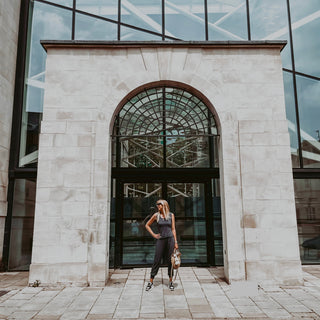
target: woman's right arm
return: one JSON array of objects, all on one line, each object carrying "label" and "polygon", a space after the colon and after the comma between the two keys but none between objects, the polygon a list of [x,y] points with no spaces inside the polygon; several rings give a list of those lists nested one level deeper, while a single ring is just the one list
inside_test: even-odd
[{"label": "woman's right arm", "polygon": [[159,239],[160,238],[160,234],[156,234],[152,231],[151,226],[153,222],[157,219],[157,214],[155,213],[148,221],[145,226],[147,230],[155,239]]}]

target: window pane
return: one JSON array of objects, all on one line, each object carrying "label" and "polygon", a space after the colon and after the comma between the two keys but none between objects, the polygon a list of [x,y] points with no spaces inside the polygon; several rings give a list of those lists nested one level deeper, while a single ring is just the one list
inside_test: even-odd
[{"label": "window pane", "polygon": [[[154,256],[154,240],[150,235],[146,229],[143,221],[151,214],[155,213],[157,210],[155,204],[157,199],[161,198],[162,191],[161,184],[157,183],[125,183],[123,191],[124,196],[123,201],[123,212],[122,229],[123,251],[122,264],[152,264]],[[155,223],[151,227],[155,233],[159,233]]]},{"label": "window pane", "polygon": [[37,157],[39,126],[43,104],[44,85],[45,77],[45,65],[46,55],[45,51],[41,45],[40,40],[71,40],[72,12],[46,4],[35,2],[30,8],[32,15],[32,22],[29,28],[31,28],[31,38],[28,39],[28,50],[30,54],[27,56],[26,79],[26,86],[24,104],[24,108],[22,116],[22,121],[20,147],[20,155],[19,166],[24,167],[29,167],[36,166]]},{"label": "window pane", "polygon": [[118,21],[118,0],[100,0],[96,1],[88,0],[77,0],[76,3],[76,9],[90,13],[110,19],[115,20],[113,21]]},{"label": "window pane", "polygon": [[121,31],[120,36],[122,41],[147,41],[151,40],[156,41],[161,41],[162,39],[162,37],[157,35],[152,34],[138,30],[135,29],[122,26],[121,27]]},{"label": "window pane", "polygon": [[215,0],[208,0],[208,22],[209,40],[248,40],[247,27],[247,19],[246,4],[246,0],[241,0],[229,1],[225,0],[221,1]]},{"label": "window pane", "polygon": [[120,142],[121,144],[121,167],[136,168],[158,168],[163,167],[163,139],[160,137],[134,137],[130,138],[121,138]]},{"label": "window pane", "polygon": [[293,44],[295,60],[295,67],[297,71],[315,76],[320,77],[320,39],[319,35],[320,25],[320,0],[307,0],[303,1],[297,0],[291,0],[290,3],[292,22]]},{"label": "window pane", "polygon": [[161,0],[134,0],[136,1],[128,0],[121,0],[121,22],[142,28],[156,32],[162,34],[162,15]]},{"label": "window pane", "polygon": [[12,219],[9,254],[9,264],[8,266],[9,270],[28,270],[31,262],[31,256],[33,236],[35,202],[36,184],[36,180],[31,180],[17,179],[15,182],[12,212]]},{"label": "window pane", "polygon": [[301,262],[307,264],[315,263],[320,264],[320,179],[295,179],[294,181],[296,204],[296,208],[298,229],[300,249]]},{"label": "window pane", "polygon": [[176,167],[177,168],[182,168],[209,167],[209,141],[208,137],[202,137],[198,138],[194,137],[168,137],[166,147],[167,145],[167,156],[166,154],[167,167],[170,168]]},{"label": "window pane", "polygon": [[78,40],[117,40],[117,24],[109,22],[88,16],[80,14],[76,14],[75,27],[75,38]]},{"label": "window pane", "polygon": [[293,78],[292,74],[287,72],[283,72],[284,87],[286,110],[286,115],[287,119],[290,138],[291,153],[292,165],[295,169],[296,168],[300,167],[299,158],[299,150],[297,132],[296,114],[295,107],[295,103],[293,85]]},{"label": "window pane", "polygon": [[176,229],[180,248],[183,253],[183,263],[207,263],[207,232],[205,214],[205,191],[204,184],[200,183],[167,183],[169,209],[175,214],[176,220]]},{"label": "window pane", "polygon": [[184,40],[205,40],[205,29],[204,6],[204,0],[172,0],[168,1],[165,1],[165,35],[170,36]]},{"label": "window pane", "polygon": [[320,133],[319,135],[320,126],[319,122],[320,116],[320,81],[298,76],[296,78],[299,110],[300,122],[301,141],[303,157],[303,166],[309,168],[320,168]]},{"label": "window pane", "polygon": [[31,37],[29,45],[31,54],[29,60],[28,76],[35,80],[44,81],[44,77],[35,79],[34,77],[37,76],[41,77],[40,73],[45,71],[45,65],[46,53],[40,43],[41,40],[71,40],[72,14],[71,10],[66,10],[45,4],[35,2],[32,16]]},{"label": "window pane", "polygon": [[270,0],[266,1],[254,0],[250,0],[249,4],[250,12],[251,34],[251,38],[254,40],[287,40],[288,42],[285,48],[281,51],[282,61],[283,67],[287,68],[292,69],[291,57],[290,50],[290,45],[288,29],[288,22],[287,5],[286,0]]},{"label": "window pane", "polygon": [[49,0],[49,2],[56,4],[62,5],[64,6],[73,7],[73,0]]}]

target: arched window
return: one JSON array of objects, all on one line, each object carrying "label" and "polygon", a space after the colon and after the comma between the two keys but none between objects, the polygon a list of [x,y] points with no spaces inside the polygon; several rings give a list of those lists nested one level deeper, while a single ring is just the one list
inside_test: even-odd
[{"label": "arched window", "polygon": [[215,168],[218,162],[216,143],[218,134],[215,120],[211,112],[202,100],[184,89],[166,86],[162,86],[144,90],[128,100],[121,109],[116,119],[113,132],[113,140],[114,144],[113,153],[113,167],[132,168]]}]

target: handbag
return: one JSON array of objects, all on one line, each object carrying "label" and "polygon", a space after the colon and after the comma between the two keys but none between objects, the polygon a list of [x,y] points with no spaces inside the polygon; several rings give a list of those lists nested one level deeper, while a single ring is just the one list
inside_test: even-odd
[{"label": "handbag", "polygon": [[172,254],[171,255],[171,279],[175,268],[176,271],[177,269],[175,277],[173,281],[174,282],[176,278],[178,271],[179,266],[180,268],[181,262],[181,251],[180,253],[179,249],[174,248],[174,250]]},{"label": "handbag", "polygon": [[178,269],[180,267],[181,263],[181,254],[179,250],[175,248],[171,256],[171,264],[173,269]]}]

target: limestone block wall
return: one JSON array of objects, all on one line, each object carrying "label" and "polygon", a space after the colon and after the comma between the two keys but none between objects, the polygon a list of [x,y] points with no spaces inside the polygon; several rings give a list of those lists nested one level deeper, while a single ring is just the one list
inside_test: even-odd
[{"label": "limestone block wall", "polygon": [[250,280],[260,282],[296,283],[301,281],[301,267],[299,255],[288,129],[286,123],[279,43],[225,45],[184,44],[148,45],[143,43],[139,46],[123,45],[67,44],[45,43],[48,54],[43,122],[41,128],[33,252],[29,282],[39,280],[44,284],[70,283],[103,285],[108,273],[109,239],[111,149],[110,138],[114,117],[119,110],[121,101],[133,90],[151,83],[174,83],[202,93],[210,102],[218,123],[220,132],[220,171],[225,275],[229,281]]},{"label": "limestone block wall", "polygon": [[1,265],[5,221],[7,213],[7,196],[8,176],[9,154],[11,131],[12,113],[14,93],[16,62],[19,20],[20,6],[20,0],[13,0],[9,1],[0,1],[0,58],[1,56],[0,63],[0,263]]}]

